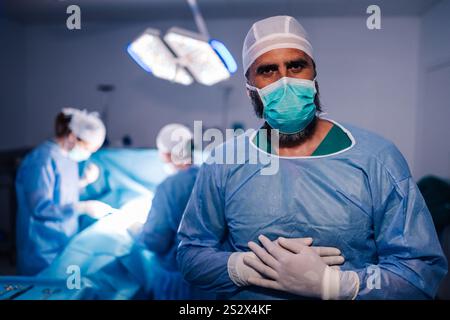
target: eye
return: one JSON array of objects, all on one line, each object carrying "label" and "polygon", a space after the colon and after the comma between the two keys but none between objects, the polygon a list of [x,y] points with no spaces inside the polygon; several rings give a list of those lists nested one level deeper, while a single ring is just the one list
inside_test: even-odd
[{"label": "eye", "polygon": [[266,70],[262,72],[262,76],[263,75],[267,76],[273,74],[276,70]]},{"label": "eye", "polygon": [[260,75],[267,77],[271,76],[276,72],[278,71],[278,66],[274,65],[270,65],[268,66],[262,66],[257,69],[257,74]]},{"label": "eye", "polygon": [[297,72],[301,72],[303,68],[304,67],[299,66],[297,67],[293,67],[290,69],[291,71],[296,73]]},{"label": "eye", "polygon": [[293,63],[288,67],[290,71],[295,72],[301,72],[305,66],[303,65],[305,64],[299,63]]}]

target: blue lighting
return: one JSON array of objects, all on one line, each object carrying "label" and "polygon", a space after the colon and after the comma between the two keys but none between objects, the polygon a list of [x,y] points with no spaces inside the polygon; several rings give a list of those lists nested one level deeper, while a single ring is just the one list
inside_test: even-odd
[{"label": "blue lighting", "polygon": [[209,43],[214,50],[218,55],[228,70],[231,74],[237,71],[237,66],[236,62],[231,54],[222,42],[219,41],[214,39],[210,39]]},{"label": "blue lighting", "polygon": [[150,73],[152,73],[152,72],[149,66],[144,63],[137,54],[133,51],[132,46],[132,44],[130,44],[129,46],[128,44],[127,51],[128,53],[136,63],[146,71]]}]

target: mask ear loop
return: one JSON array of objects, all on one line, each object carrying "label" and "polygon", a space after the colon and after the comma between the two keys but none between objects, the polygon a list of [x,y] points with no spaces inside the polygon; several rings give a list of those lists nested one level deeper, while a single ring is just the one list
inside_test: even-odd
[{"label": "mask ear loop", "polygon": [[[247,81],[245,84],[247,89],[250,91],[255,91],[258,95],[261,98],[259,99],[263,99],[261,97],[261,95],[258,88],[255,87],[249,84],[248,83]],[[250,95],[247,91],[247,95],[249,96],[250,99]]]},{"label": "mask ear loop", "polygon": [[245,84],[247,89],[258,92],[259,94],[259,89],[251,85],[246,82]]},{"label": "mask ear loop", "polygon": [[[316,117],[321,118],[321,117],[329,114],[329,113],[321,111],[321,112],[316,111]],[[315,76],[313,80],[314,84],[314,87],[317,95],[317,90],[316,86],[317,76]]]}]

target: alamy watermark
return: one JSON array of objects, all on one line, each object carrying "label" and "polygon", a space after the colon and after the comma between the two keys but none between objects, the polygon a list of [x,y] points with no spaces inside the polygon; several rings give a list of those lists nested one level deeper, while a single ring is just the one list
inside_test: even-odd
[{"label": "alamy watermark", "polygon": [[381,29],[381,10],[379,6],[377,5],[371,5],[367,8],[366,13],[370,14],[366,21],[366,25],[369,30],[377,30]]},{"label": "alamy watermark", "polygon": [[69,5],[66,10],[66,13],[69,15],[66,20],[66,25],[69,30],[80,30],[81,28],[81,8],[77,5]]},{"label": "alamy watermark", "polygon": [[[249,129],[245,131],[241,129],[226,129],[224,134],[220,129],[211,128],[203,131],[203,125],[202,121],[194,121],[194,136],[193,143],[197,151],[210,155],[205,159],[200,159],[203,161],[198,161],[195,157],[191,157],[191,148],[186,146],[186,141],[184,129],[176,130],[172,133],[171,138],[172,142],[176,143],[171,155],[172,162],[176,164],[182,164],[184,160],[179,159],[194,158],[194,163],[199,164],[204,161],[207,164],[258,164],[262,165],[260,175],[273,175],[277,173],[279,169],[279,157],[262,151],[250,141],[254,137],[258,134],[263,137],[270,135],[270,146],[272,150],[278,150],[279,144],[279,134],[278,130],[271,130],[261,129],[257,130],[253,129]],[[244,134],[247,138],[235,138]],[[203,146],[206,142],[206,147]]]},{"label": "alamy watermark", "polygon": [[381,289],[381,270],[378,266],[374,265],[372,265],[367,268],[366,273],[367,271],[368,275],[366,282],[366,287],[371,290],[374,289]]},{"label": "alamy watermark", "polygon": [[81,289],[81,271],[79,266],[77,265],[69,265],[66,270],[66,271],[67,276],[66,285],[69,290]]}]

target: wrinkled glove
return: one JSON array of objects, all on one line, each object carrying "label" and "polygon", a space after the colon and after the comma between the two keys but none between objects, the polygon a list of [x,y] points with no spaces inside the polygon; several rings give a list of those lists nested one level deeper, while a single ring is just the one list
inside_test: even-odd
[{"label": "wrinkled glove", "polygon": [[74,208],[77,212],[86,214],[92,217],[92,218],[99,219],[115,211],[116,210],[109,205],[103,202],[95,200],[89,200],[87,201],[83,201],[79,202],[74,205]]},{"label": "wrinkled glove", "polygon": [[[338,249],[333,247],[313,246],[312,247],[313,239],[309,237],[305,238],[296,238],[284,239],[291,244],[291,246],[297,249],[301,246],[309,246],[322,258],[323,262],[329,266],[335,266],[343,264],[345,262],[345,258],[341,255],[341,251]],[[279,245],[278,240],[272,241]]]},{"label": "wrinkled glove", "polygon": [[[263,279],[257,271],[243,263],[245,257],[254,259],[258,261],[262,264],[261,260],[259,260],[253,252],[235,252],[230,257],[227,264],[229,277],[237,286],[244,286],[249,285],[248,280],[251,277]],[[325,264],[332,266],[344,263],[344,258],[340,254],[342,253],[338,249],[330,247],[311,247],[323,260]],[[290,240],[294,246],[309,246],[313,243],[313,238],[295,238]],[[273,242],[277,243],[278,239]]]},{"label": "wrinkled glove", "polygon": [[244,264],[244,257],[248,257],[257,260],[259,260],[254,253],[250,252],[235,252],[230,255],[228,260],[227,267],[229,276],[232,281],[238,286],[245,286],[249,285],[248,280],[250,278],[258,278],[262,279],[261,275],[256,271],[252,268]]},{"label": "wrinkled glove", "polygon": [[320,298],[325,300],[332,299],[355,299],[359,291],[359,278],[355,271],[340,271],[339,269],[330,267],[325,263],[317,251],[295,239],[290,239],[280,238],[273,242],[261,235],[259,239],[264,247],[261,247],[253,242],[249,242],[249,247],[258,258],[257,260],[249,256],[244,257],[244,263],[266,278],[256,277],[251,277],[247,279],[248,283],[254,285],[288,292],[302,296]]}]

